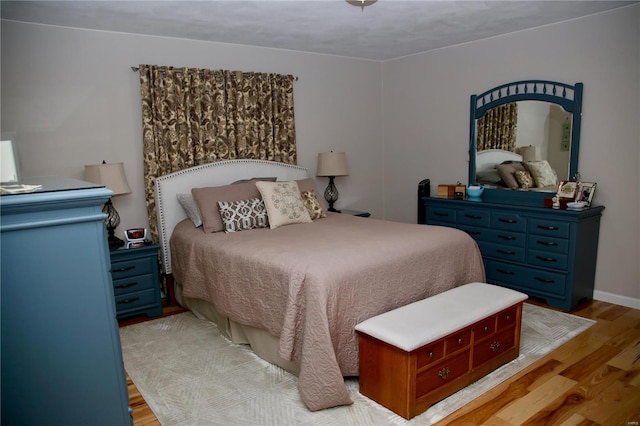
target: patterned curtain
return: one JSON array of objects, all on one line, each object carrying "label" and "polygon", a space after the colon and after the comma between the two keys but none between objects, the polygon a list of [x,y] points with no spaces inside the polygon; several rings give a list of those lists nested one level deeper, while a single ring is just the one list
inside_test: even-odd
[{"label": "patterned curtain", "polygon": [[153,65],[139,65],[141,91],[143,127],[144,180],[151,237],[157,242],[157,222],[154,189],[155,177],[198,165],[227,159],[246,158],[261,159],[296,164],[296,146],[293,99],[293,77],[284,75],[187,68],[161,67]]},{"label": "patterned curtain", "polygon": [[489,149],[501,149],[515,152],[517,123],[517,103],[513,102],[489,109],[482,117],[478,119],[477,128],[477,151]]}]

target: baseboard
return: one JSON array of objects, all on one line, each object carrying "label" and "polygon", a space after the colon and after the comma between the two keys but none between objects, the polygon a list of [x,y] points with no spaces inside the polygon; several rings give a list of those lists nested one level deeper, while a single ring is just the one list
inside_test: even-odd
[{"label": "baseboard", "polygon": [[640,309],[640,299],[632,298],[627,296],[623,296],[597,290],[594,290],[593,298],[596,300],[602,301],[619,305],[627,307],[636,309]]}]

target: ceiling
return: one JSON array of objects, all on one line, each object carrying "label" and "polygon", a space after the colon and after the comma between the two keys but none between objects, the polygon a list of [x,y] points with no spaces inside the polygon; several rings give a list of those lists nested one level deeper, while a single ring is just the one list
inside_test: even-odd
[{"label": "ceiling", "polygon": [[60,26],[229,43],[326,54],[382,61],[576,18],[632,4],[637,1],[462,1],[380,0],[364,8],[354,6],[343,0],[233,1],[93,1],[2,1],[0,5],[0,14],[3,19]]}]

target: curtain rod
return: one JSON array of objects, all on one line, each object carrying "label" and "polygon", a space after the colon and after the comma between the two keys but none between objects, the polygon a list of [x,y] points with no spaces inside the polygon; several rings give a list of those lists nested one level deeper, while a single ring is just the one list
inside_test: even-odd
[{"label": "curtain rod", "polygon": [[[131,66],[131,70],[134,72],[138,72],[139,71],[139,67],[133,66]],[[298,81],[299,80],[298,76],[292,76],[294,77],[294,81]],[[180,69],[174,69],[174,71],[179,72],[184,72]],[[158,68],[166,70],[167,67],[160,67]]]}]

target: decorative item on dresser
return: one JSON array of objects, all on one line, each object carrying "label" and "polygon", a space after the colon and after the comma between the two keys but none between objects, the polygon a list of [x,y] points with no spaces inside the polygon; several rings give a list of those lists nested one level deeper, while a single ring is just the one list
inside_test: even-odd
[{"label": "decorative item on dresser", "polygon": [[[132,193],[128,184],[125,173],[123,163],[117,163],[107,164],[104,160],[102,164],[90,165],[85,166],[84,178],[88,181],[102,185],[106,187],[112,191],[114,196]],[[107,227],[109,247],[113,249],[124,245],[124,241],[115,236],[115,230],[120,223],[120,217],[109,198],[103,207],[103,211],[107,216],[105,223]]]},{"label": "decorative item on dresser", "polygon": [[339,193],[334,183],[334,178],[337,176],[345,176],[349,174],[346,154],[343,152],[339,152],[335,153],[332,151],[328,153],[318,153],[317,170],[316,175],[329,177],[329,183],[324,193],[325,198],[329,205],[328,210],[334,212],[341,212],[333,207],[339,196]]},{"label": "decorative item on dresser", "polygon": [[113,297],[113,289],[109,272],[109,255],[101,208],[112,194],[110,190],[95,184],[72,179],[47,177],[22,180],[26,184],[43,185],[39,191],[27,194],[6,195],[0,196],[0,208],[2,305],[1,309],[2,339],[1,372],[2,424],[11,425],[73,424],[94,425],[132,425],[129,402]]},{"label": "decorative item on dresser", "polygon": [[152,244],[139,247],[114,249],[110,250],[111,260],[111,268],[117,316],[118,319],[143,314],[151,317],[160,316],[162,312],[162,304],[160,292],[158,253],[159,245]]},{"label": "decorative item on dresser", "polygon": [[482,201],[454,200],[424,196],[420,201],[426,208],[426,224],[453,227],[465,231],[476,240],[485,263],[487,282],[506,286],[544,300],[550,305],[565,310],[572,310],[582,299],[591,299],[593,295],[600,220],[604,207],[598,206],[576,211],[490,203]]}]

